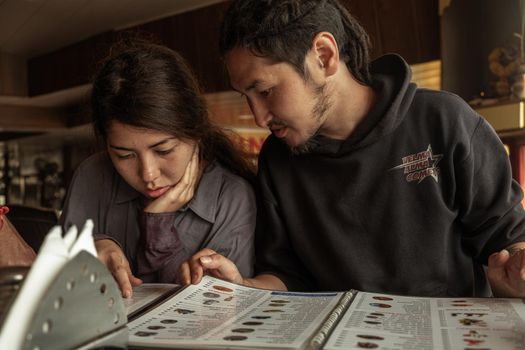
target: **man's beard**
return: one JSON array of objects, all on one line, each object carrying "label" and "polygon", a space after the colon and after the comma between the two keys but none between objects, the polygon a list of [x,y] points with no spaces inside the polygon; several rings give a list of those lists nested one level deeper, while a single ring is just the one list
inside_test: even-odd
[{"label": "man's beard", "polygon": [[315,138],[319,133],[321,125],[323,118],[330,106],[328,95],[326,93],[326,84],[314,87],[314,93],[316,100],[316,102],[312,110],[312,117],[317,123],[317,128],[310,131],[309,130],[307,138],[304,142],[299,145],[295,146],[289,146],[292,154],[297,155],[310,153],[317,145]]}]

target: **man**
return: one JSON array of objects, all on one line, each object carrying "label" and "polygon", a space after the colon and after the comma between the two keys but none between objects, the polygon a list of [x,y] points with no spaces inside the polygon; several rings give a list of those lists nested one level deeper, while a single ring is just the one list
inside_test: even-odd
[{"label": "man", "polygon": [[181,267],[184,283],[198,282],[204,272],[238,283],[256,287],[280,290],[360,290],[401,294],[437,296],[490,296],[482,266],[488,264],[488,278],[495,296],[525,296],[525,215],[521,205],[522,191],[512,179],[509,160],[499,139],[490,126],[458,97],[448,93],[418,89],[410,82],[410,68],[398,55],[387,55],[371,63],[368,59],[368,36],[337,0],[238,0],[233,2],[226,16],[221,33],[221,46],[233,88],[245,96],[259,126],[269,128],[272,134],[265,143],[259,157],[259,199],[256,248],[256,277],[243,279],[232,262],[210,250],[200,251]]}]

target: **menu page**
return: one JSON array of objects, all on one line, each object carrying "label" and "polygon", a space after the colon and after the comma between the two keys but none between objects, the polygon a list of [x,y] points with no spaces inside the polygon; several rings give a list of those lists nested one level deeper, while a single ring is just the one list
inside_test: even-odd
[{"label": "menu page", "polygon": [[129,342],[130,347],[142,347],[153,346],[157,348],[199,348],[254,347],[299,349],[304,345],[321,325],[331,311],[337,304],[343,293],[309,293],[275,292],[244,287],[205,276],[199,285],[190,285],[156,308],[128,324],[130,333]]},{"label": "menu page", "polygon": [[175,284],[168,284],[146,283],[133,287],[132,298],[122,298],[126,312],[128,317],[132,317],[136,312],[142,310],[149,305],[162,298],[168,294],[174,293],[180,286]]},{"label": "menu page", "polygon": [[420,349],[424,350],[441,349],[449,350],[454,349],[472,350],[477,349],[525,349],[525,306],[521,299],[477,298],[439,298],[409,297],[359,292],[346,313],[330,337],[324,349],[382,349],[397,350]]}]

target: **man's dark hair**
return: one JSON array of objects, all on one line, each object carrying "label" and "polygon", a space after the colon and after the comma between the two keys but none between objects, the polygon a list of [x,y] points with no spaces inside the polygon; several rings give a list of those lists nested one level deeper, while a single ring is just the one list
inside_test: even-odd
[{"label": "man's dark hair", "polygon": [[304,62],[306,54],[311,47],[314,37],[322,31],[331,32],[338,44],[341,60],[345,62],[352,75],[360,82],[366,85],[370,85],[371,79],[368,68],[369,64],[369,37],[361,26],[337,0],[234,0],[226,14],[221,28],[220,51],[223,56],[235,48],[248,48],[256,55],[269,58],[277,62],[286,62],[290,64],[306,79],[308,73],[305,69]]}]

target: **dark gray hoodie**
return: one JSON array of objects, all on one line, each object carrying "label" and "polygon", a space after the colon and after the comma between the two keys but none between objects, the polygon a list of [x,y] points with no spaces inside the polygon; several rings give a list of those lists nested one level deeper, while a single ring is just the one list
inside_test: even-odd
[{"label": "dark gray hoodie", "polygon": [[517,183],[512,180],[509,159],[500,140],[489,124],[458,97],[449,93],[419,89],[410,82],[410,68],[398,55],[388,55],[372,62],[373,86],[379,97],[375,106],[347,140],[339,141],[317,136],[316,145],[309,154],[293,155],[281,140],[270,136],[264,145],[259,158],[259,199],[256,248],[257,272],[274,274],[283,280],[290,290],[344,290],[353,289],[409,295],[454,296],[489,295],[482,267],[491,253],[498,251],[517,241],[525,241],[525,215],[521,205],[522,193]]}]

